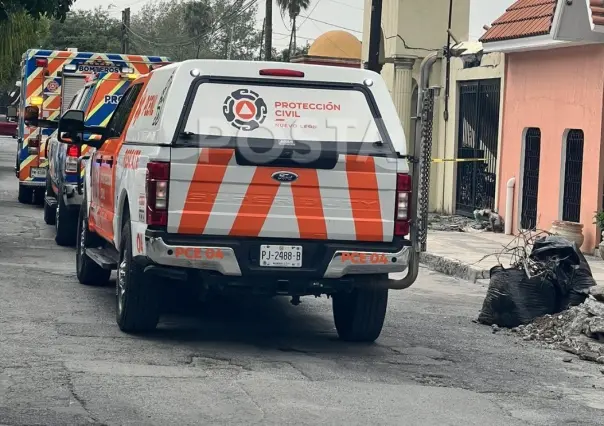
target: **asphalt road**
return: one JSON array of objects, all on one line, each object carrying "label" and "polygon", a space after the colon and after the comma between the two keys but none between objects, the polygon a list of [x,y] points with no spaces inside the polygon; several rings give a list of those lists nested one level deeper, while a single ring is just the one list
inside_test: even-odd
[{"label": "asphalt road", "polygon": [[598,366],[580,361],[563,363],[564,353],[542,349],[506,333],[492,334],[490,328],[471,323],[480,308],[485,289],[479,285],[466,283],[423,270],[416,285],[404,292],[392,292],[385,329],[375,345],[344,344],[336,339],[329,300],[309,298],[296,308],[285,299],[198,304],[184,298],[182,305],[168,301],[169,315],[164,316],[157,332],[139,338],[119,332],[114,319],[114,287],[90,288],[78,284],[74,271],[74,250],[56,247],[50,228],[43,223],[41,208],[19,205],[16,199],[17,182],[13,170],[16,140],[0,138],[0,425],[192,425],[196,424],[229,425],[477,425],[603,425],[604,413],[604,377]]}]

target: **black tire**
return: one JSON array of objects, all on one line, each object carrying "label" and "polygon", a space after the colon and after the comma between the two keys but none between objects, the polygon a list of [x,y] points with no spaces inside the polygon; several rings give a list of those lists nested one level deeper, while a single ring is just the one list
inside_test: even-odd
[{"label": "black tire", "polygon": [[116,321],[120,329],[125,332],[134,333],[151,331],[155,329],[159,320],[160,312],[160,296],[158,282],[149,277],[144,276],[143,268],[133,261],[132,252],[131,227],[129,217],[125,217],[125,224],[122,231],[116,285]]},{"label": "black tire", "polygon": [[111,271],[102,268],[86,255],[85,248],[94,248],[99,247],[102,243],[101,239],[94,233],[88,229],[87,204],[84,200],[80,209],[77,228],[76,257],[76,269],[77,277],[80,283],[85,285],[98,286],[106,285],[110,278]]},{"label": "black tire", "polygon": [[57,196],[57,205],[55,215],[55,230],[56,228],[55,242],[60,246],[75,246],[78,233],[77,235],[78,218],[75,212],[68,209],[64,202],[61,190]]},{"label": "black tire", "polygon": [[31,204],[32,202],[33,193],[33,189],[24,185],[20,184],[19,186],[18,197],[18,201],[23,204]]},{"label": "black tire", "polygon": [[335,324],[340,339],[353,342],[374,342],[380,335],[384,322],[387,308],[388,296],[388,290],[381,288],[357,288],[349,293],[338,293],[333,296],[333,312]]},{"label": "black tire", "polygon": [[37,205],[42,206],[44,203],[44,198],[45,190],[41,188],[37,188],[33,190],[34,200],[34,204]]},{"label": "black tire", "polygon": [[[44,202],[44,222],[48,225],[54,225],[55,223],[56,206],[52,208],[48,203]],[[45,194],[47,196],[54,196],[51,185],[49,176],[47,176]]]}]

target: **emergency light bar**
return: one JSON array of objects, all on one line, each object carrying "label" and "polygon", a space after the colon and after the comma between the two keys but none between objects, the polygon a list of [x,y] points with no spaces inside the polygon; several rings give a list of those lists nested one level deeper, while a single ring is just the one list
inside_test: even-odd
[{"label": "emergency light bar", "polygon": [[65,71],[70,72],[75,72],[77,70],[77,66],[74,64],[68,64],[63,67],[64,72]]},{"label": "emergency light bar", "polygon": [[36,58],[35,63],[37,68],[38,67],[46,67],[48,64],[48,60],[45,58]]}]

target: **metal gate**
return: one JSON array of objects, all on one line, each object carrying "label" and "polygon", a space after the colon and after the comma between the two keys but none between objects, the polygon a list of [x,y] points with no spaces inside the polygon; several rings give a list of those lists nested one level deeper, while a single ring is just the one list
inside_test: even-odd
[{"label": "metal gate", "polygon": [[525,137],[524,162],[522,185],[521,217],[520,224],[521,229],[535,229],[537,221],[537,209],[540,155],[541,135],[540,129],[536,128],[528,128]]},{"label": "metal gate", "polygon": [[457,159],[484,159],[480,161],[457,162],[456,209],[456,214],[472,216],[475,209],[489,208],[493,209],[495,204],[496,177],[500,106],[500,79],[487,79],[463,82],[459,84],[459,98],[458,148]]},{"label": "metal gate", "polygon": [[582,187],[582,172],[584,148],[584,134],[582,130],[571,129],[568,133],[566,140],[565,173],[564,184],[563,212],[562,219],[566,221],[576,222],[580,222],[581,189]]}]

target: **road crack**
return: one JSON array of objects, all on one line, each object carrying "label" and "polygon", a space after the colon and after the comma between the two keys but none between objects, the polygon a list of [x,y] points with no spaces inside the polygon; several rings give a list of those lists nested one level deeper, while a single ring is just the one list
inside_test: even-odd
[{"label": "road crack", "polygon": [[264,410],[259,403],[258,404],[248,391],[244,388],[242,384],[238,382],[234,382],[238,387],[247,397],[254,406],[259,410],[261,414],[261,418],[257,421],[256,420],[255,424],[261,424],[266,417],[266,414]]},{"label": "road crack", "polygon": [[63,363],[63,367],[66,373],[67,379],[66,385],[69,392],[72,398],[79,404],[86,414],[90,422],[97,426],[108,426],[107,424],[100,421],[90,410],[87,406],[86,400],[77,393],[73,379],[72,375],[65,365]]}]

